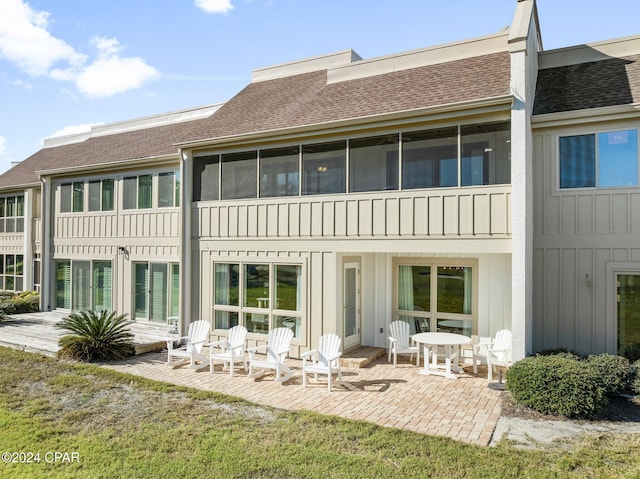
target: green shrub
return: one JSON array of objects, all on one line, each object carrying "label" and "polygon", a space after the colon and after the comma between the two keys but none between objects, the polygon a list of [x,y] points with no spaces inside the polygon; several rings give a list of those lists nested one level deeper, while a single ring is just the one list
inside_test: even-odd
[{"label": "green shrub", "polygon": [[632,375],[629,388],[631,392],[637,395],[640,395],[640,360],[638,360],[631,365]]},{"label": "green shrub", "polygon": [[123,359],[133,354],[133,335],[127,328],[130,322],[126,319],[126,315],[119,315],[115,312],[104,311],[96,312],[91,310],[71,314],[55,325],[57,328],[65,330],[71,333],[60,338],[58,356],[81,361],[98,361]]},{"label": "green shrub", "polygon": [[599,355],[592,355],[588,356],[585,362],[595,369],[599,376],[603,387],[607,395],[611,396],[619,394],[623,392],[629,388],[632,377],[632,369],[628,359],[623,357],[609,354],[601,354]]},{"label": "green shrub", "polygon": [[32,291],[27,291],[16,294],[17,293],[3,291],[0,295],[0,315],[10,315],[36,312],[40,310],[40,298],[39,293]]},{"label": "green shrub", "polygon": [[625,345],[620,352],[621,355],[628,359],[630,363],[634,363],[640,359],[640,343],[633,343],[635,344]]},{"label": "green shrub", "polygon": [[515,363],[507,371],[507,387],[515,401],[544,414],[564,416],[570,418],[587,418],[596,416],[603,409],[607,402],[605,391],[596,368],[590,366],[587,362],[568,358],[563,355],[529,357]]}]

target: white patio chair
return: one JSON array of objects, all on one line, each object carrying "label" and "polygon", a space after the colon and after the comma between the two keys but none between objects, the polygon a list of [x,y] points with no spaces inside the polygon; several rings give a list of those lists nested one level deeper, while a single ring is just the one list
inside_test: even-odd
[{"label": "white patio chair", "polygon": [[493,377],[493,368],[496,366],[509,367],[511,363],[512,335],[511,331],[504,329],[497,332],[495,338],[485,337],[480,337],[479,342],[473,345],[473,368],[474,374],[477,374],[477,362],[484,362],[487,364],[488,378],[491,381]]},{"label": "white patio chair", "polygon": [[410,327],[408,323],[404,321],[399,320],[392,322],[389,326],[389,335],[388,362],[391,361],[392,354],[394,358],[393,363],[395,368],[397,364],[397,354],[410,354],[410,360],[412,359],[414,352],[418,358],[419,346],[411,344],[410,333]]},{"label": "white patio chair", "polygon": [[[288,354],[293,336],[293,330],[286,328],[276,328],[269,331],[267,343],[268,344],[247,349],[249,356],[249,372],[248,377],[253,378],[258,378],[268,373],[272,370],[275,371],[275,381],[282,383],[286,381],[292,377],[293,373],[284,361]],[[264,350],[266,356],[264,358],[256,353]]]},{"label": "white patio chair", "polygon": [[326,374],[328,377],[328,390],[330,393],[332,386],[332,378],[333,374],[337,374],[339,383],[342,384],[342,379],[340,363],[341,351],[341,338],[331,332],[320,337],[318,349],[309,351],[302,355],[303,363],[303,389],[307,385],[307,374],[313,373],[315,381],[318,381],[318,374]]},{"label": "white patio chair", "polygon": [[[176,338],[169,338],[167,341],[167,364],[175,367],[183,364],[188,361],[190,362],[190,368],[197,368],[196,361],[200,361],[204,362],[208,359],[206,355],[202,353],[202,348],[208,339],[210,328],[210,322],[203,320],[198,320],[189,324],[187,336]],[[174,341],[178,341],[178,345],[181,341],[185,341],[184,345],[174,349]],[[180,358],[180,361],[176,362],[172,361],[172,358]]]},{"label": "white patio chair", "polygon": [[228,334],[226,339],[220,340],[209,344],[210,373],[213,374],[214,370],[214,361],[223,361],[223,371],[229,364],[230,376],[234,377],[234,371],[236,363],[242,363],[244,370],[247,371],[247,364],[245,352],[245,346],[247,334],[247,328],[240,325],[236,325],[228,330]]}]

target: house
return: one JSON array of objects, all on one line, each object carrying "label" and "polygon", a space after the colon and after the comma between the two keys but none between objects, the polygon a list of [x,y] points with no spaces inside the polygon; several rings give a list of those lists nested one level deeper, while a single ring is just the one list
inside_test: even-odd
[{"label": "house", "polygon": [[585,353],[616,352],[640,339],[640,250],[640,231],[637,135],[640,116],[640,37],[544,52],[534,0],[517,1],[512,27],[493,35],[366,60],[350,50],[255,70],[250,84],[226,103],[93,128],[88,134],[48,140],[44,148],[0,177],[6,234],[0,233],[5,285],[20,289],[41,288],[43,309],[113,308],[137,320],[165,321],[179,315],[183,329],[193,318],[211,321],[213,336],[221,336],[236,323],[248,327],[250,344],[265,342],[268,329],[284,325],[294,330],[294,357],[313,347],[324,332],[338,333],[346,350],[362,345],[386,347],[387,325],[396,318],[409,322],[412,331],[447,331],[486,336],[506,327],[514,332],[514,359],[545,349],[566,348]]}]

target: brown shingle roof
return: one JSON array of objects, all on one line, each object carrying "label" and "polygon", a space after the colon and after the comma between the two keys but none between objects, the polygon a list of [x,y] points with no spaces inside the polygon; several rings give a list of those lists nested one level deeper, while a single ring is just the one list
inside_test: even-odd
[{"label": "brown shingle roof", "polygon": [[621,58],[612,58],[604,60],[539,70],[538,76],[533,115],[622,105],[640,102],[640,55]]},{"label": "brown shingle roof", "polygon": [[289,77],[252,83],[227,103],[213,116],[199,124],[201,128],[191,140],[214,138],[213,132],[220,137],[319,124],[456,103],[478,99],[498,97],[509,94],[510,60],[508,52],[503,52],[346,81],[326,84],[326,70]]},{"label": "brown shingle roof", "polygon": [[326,70],[258,82],[249,85],[208,118],[121,133],[89,138],[85,142],[42,149],[0,177],[0,188],[34,183],[39,181],[35,171],[96,165],[176,153],[178,143],[326,123],[502,96],[509,94],[510,60],[507,51],[498,53],[328,84]]}]

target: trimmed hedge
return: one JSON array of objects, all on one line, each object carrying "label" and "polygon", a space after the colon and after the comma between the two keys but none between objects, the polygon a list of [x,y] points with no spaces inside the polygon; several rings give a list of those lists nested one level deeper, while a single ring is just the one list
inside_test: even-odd
[{"label": "trimmed hedge", "polygon": [[519,403],[543,414],[563,416],[570,418],[589,418],[597,416],[607,403],[606,391],[598,369],[588,362],[570,358],[564,355],[558,355],[529,357],[515,363],[507,371],[507,380],[506,384],[514,399]]},{"label": "trimmed hedge", "polygon": [[36,312],[40,310],[40,297],[38,293],[33,291],[27,291],[16,294],[12,292],[4,292],[0,293],[0,315],[4,316],[18,314]]},{"label": "trimmed hedge", "polygon": [[595,369],[599,375],[601,383],[607,395],[614,396],[624,392],[629,389],[633,375],[633,370],[628,359],[624,357],[608,354],[602,354],[598,355],[591,355],[586,358],[585,362]]}]

